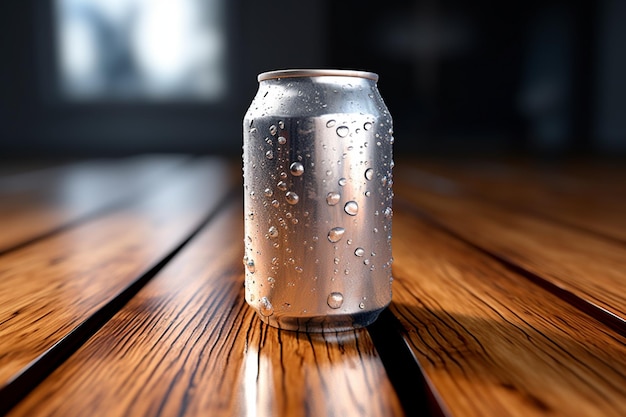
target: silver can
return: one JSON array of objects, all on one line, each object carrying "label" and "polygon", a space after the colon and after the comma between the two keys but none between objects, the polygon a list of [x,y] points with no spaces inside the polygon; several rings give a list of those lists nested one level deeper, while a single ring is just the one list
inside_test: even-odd
[{"label": "silver can", "polygon": [[392,199],[393,139],[392,118],[377,88],[378,75],[370,72],[346,70],[292,70],[269,71],[258,75],[259,88],[243,120],[243,156],[245,241],[245,298],[266,324],[283,329],[311,332],[343,331],[366,326],[373,323],[392,299]]}]

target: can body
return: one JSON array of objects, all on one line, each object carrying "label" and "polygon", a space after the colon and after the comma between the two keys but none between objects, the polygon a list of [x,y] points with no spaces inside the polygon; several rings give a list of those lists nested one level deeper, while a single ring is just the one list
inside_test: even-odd
[{"label": "can body", "polygon": [[339,331],[368,326],[391,301],[392,274],[391,269],[393,136],[392,119],[377,87],[378,75],[366,72],[335,70],[284,70],[260,74],[258,91],[243,120],[243,153],[245,244],[245,294],[247,303],[256,310],[263,321],[274,327],[309,332]]}]

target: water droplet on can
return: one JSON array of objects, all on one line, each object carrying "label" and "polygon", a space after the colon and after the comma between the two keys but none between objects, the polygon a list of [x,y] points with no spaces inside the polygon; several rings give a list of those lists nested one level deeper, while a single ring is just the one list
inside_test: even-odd
[{"label": "water droplet on can", "polygon": [[354,254],[359,257],[362,257],[364,255],[365,251],[363,248],[359,247],[355,250]]},{"label": "water droplet on can", "polygon": [[273,191],[269,188],[266,188],[264,191],[265,196],[267,197],[271,197],[273,195]]},{"label": "water droplet on can", "polygon": [[371,129],[372,125],[372,123],[370,122],[365,122],[363,126],[364,130],[368,130]]},{"label": "water droplet on can", "polygon": [[338,292],[331,292],[328,297],[327,299],[327,303],[330,308],[336,309],[340,308],[343,303],[344,298],[342,293]]},{"label": "water droplet on can", "polygon": [[278,143],[282,145],[284,145],[286,142],[286,138],[282,136],[279,136],[278,139]]},{"label": "water droplet on can", "polygon": [[350,201],[346,203],[344,207],[344,211],[348,214],[355,217],[358,212],[358,204],[354,201]]},{"label": "water droplet on can", "polygon": [[263,297],[259,299],[259,311],[262,315],[266,317],[270,316],[274,313],[274,309],[271,303],[268,299],[267,297]]},{"label": "water droplet on can", "polygon": [[269,131],[271,135],[275,135],[277,133],[277,129],[275,125],[271,125],[269,129]]},{"label": "water droplet on can", "polygon": [[372,168],[368,168],[365,172],[365,177],[367,180],[371,180],[373,179],[374,171]]},{"label": "water droplet on can", "polygon": [[336,130],[337,135],[342,138],[345,138],[349,133],[349,128],[346,126],[339,126]]},{"label": "water droplet on can", "polygon": [[301,176],[304,172],[304,167],[302,163],[298,162],[293,162],[290,166],[290,171],[293,176]]},{"label": "water droplet on can", "polygon": [[267,159],[273,159],[274,155],[273,157],[273,152],[272,150],[268,150],[265,154]]},{"label": "water droplet on can", "polygon": [[328,204],[332,206],[337,204],[340,200],[340,194],[336,192],[329,192],[327,195],[326,200]]},{"label": "water droplet on can", "polygon": [[247,259],[246,262],[246,266],[249,272],[252,274],[255,272],[255,264],[253,260],[251,259]]},{"label": "water droplet on can", "polygon": [[330,128],[331,127],[335,126],[336,122],[334,119],[330,119],[332,120],[328,120],[326,124],[326,127]]},{"label": "water droplet on can", "polygon": [[297,204],[299,200],[299,196],[294,192],[292,191],[288,191],[285,195],[286,200],[289,204],[293,205]]},{"label": "water droplet on can", "polygon": [[346,230],[342,227],[335,227],[330,230],[327,237],[330,242],[338,242],[343,236]]},{"label": "water droplet on can", "polygon": [[287,186],[286,182],[282,181],[279,181],[277,185],[278,188],[283,191],[287,190]]},{"label": "water droplet on can", "polygon": [[275,238],[278,237],[279,233],[277,228],[275,226],[271,226],[268,231],[268,233],[271,238]]},{"label": "water droplet on can", "polygon": [[343,187],[344,186],[345,186],[347,182],[346,178],[340,178],[338,182],[339,185]]}]

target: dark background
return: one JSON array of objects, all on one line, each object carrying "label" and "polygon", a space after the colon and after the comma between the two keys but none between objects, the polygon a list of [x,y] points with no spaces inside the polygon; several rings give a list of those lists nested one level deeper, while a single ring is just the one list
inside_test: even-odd
[{"label": "dark background", "polygon": [[467,1],[455,0],[405,1],[389,0],[378,2],[353,0],[304,2],[283,0],[226,0],[225,38],[227,42],[228,97],[215,103],[181,99],[171,101],[109,100],[80,103],[65,101],[58,91],[53,13],[50,0],[11,0],[0,5],[0,156],[5,159],[28,157],[81,157],[129,155],[146,152],[241,154],[243,116],[257,88],[256,74],[264,71],[287,68],[342,68],[367,70],[380,74],[379,89],[394,119],[395,153],[426,155],[582,155],[617,156],[626,154],[626,2],[615,0],[587,1]]}]

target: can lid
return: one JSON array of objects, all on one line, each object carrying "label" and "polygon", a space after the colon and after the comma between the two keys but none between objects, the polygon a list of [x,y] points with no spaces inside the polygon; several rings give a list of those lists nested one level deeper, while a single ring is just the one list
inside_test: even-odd
[{"label": "can lid", "polygon": [[283,78],[306,77],[337,76],[356,77],[370,79],[377,82],[379,78],[378,74],[371,72],[355,70],[327,69],[286,69],[282,70],[277,70],[260,73],[257,78],[259,82],[265,80]]}]

